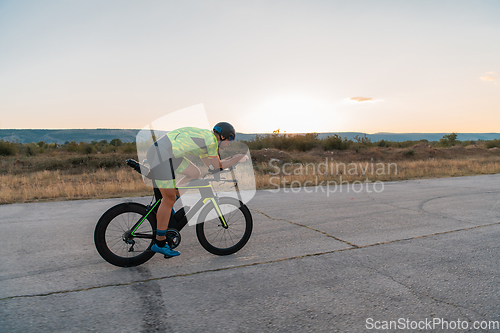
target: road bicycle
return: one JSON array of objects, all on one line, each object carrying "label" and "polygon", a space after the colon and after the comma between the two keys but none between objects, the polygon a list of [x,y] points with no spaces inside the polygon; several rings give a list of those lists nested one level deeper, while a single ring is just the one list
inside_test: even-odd
[{"label": "road bicycle", "polygon": [[[172,249],[178,247],[181,241],[181,236],[180,232],[193,217],[200,211],[196,225],[196,234],[201,246],[214,255],[227,255],[234,254],[245,246],[251,236],[253,225],[253,220],[249,209],[241,200],[239,193],[238,182],[234,177],[234,166],[224,170],[211,173],[213,177],[192,180],[183,187],[177,187],[181,189],[197,189],[202,197],[190,209],[187,205],[171,215],[167,232],[167,242]],[[94,237],[95,246],[102,258],[114,265],[122,267],[128,267],[140,265],[152,258],[156,252],[150,250],[156,236],[156,214],[162,198],[160,191],[154,187],[154,196],[148,206],[134,202],[126,202],[113,206],[101,216],[95,228]],[[239,198],[227,197],[220,197],[213,190],[211,182],[233,182]],[[129,159],[125,162],[136,171],[143,174],[147,167],[134,160]],[[231,171],[232,179],[223,179],[220,175]],[[147,178],[154,180],[146,174]]]}]

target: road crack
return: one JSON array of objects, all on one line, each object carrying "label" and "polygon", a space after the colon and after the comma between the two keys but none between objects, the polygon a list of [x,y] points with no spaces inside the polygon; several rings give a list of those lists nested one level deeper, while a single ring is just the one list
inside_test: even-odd
[{"label": "road crack", "polygon": [[272,217],[268,215],[267,214],[255,209],[251,209],[251,210],[259,213],[272,220],[281,221],[289,223],[297,226],[306,228],[325,235],[326,236],[332,238],[336,240],[344,243],[352,247],[353,248],[359,248],[359,246],[345,240],[343,240],[335,236],[329,234],[323,231],[313,228],[309,226],[305,225],[295,222],[283,219],[275,218]]}]

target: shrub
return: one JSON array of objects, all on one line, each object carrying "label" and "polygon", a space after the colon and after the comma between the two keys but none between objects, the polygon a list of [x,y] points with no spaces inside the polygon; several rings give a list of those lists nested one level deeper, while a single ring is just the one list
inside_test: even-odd
[{"label": "shrub", "polygon": [[382,139],[382,140],[379,141],[376,145],[379,147],[388,147],[389,145],[387,141],[386,143],[386,141]]},{"label": "shrub", "polygon": [[74,140],[70,142],[66,141],[66,150],[69,152],[77,152],[78,150],[78,144]]},{"label": "shrub", "polygon": [[8,141],[4,141],[3,139],[1,140],[0,141],[0,156],[11,156],[15,155],[18,151],[17,145]]},{"label": "shrub", "polygon": [[343,140],[338,134],[334,134],[333,136],[330,136],[322,140],[321,144],[324,150],[345,150],[349,148],[351,141],[346,138],[345,136]]},{"label": "shrub", "polygon": [[88,154],[92,154],[96,152],[96,150],[94,146],[90,144],[85,143],[81,143],[79,149],[80,147],[81,152],[88,155]]},{"label": "shrub", "polygon": [[310,150],[314,148],[320,144],[317,138],[318,134],[316,133],[289,135],[285,134],[281,135],[275,131],[275,133],[267,135],[257,135],[254,140],[248,141],[242,141],[247,145],[249,149],[254,150],[259,150],[265,148],[273,148],[281,150],[294,150],[305,151]]},{"label": "shrub", "polygon": [[36,144],[32,143],[27,143],[22,146],[24,154],[28,156],[33,156],[37,155],[39,151],[39,148]]},{"label": "shrub", "polygon": [[125,153],[135,153],[136,151],[136,147],[135,143],[132,143],[128,142],[124,144],[122,151]]},{"label": "shrub", "polygon": [[355,136],[354,139],[356,142],[356,146],[359,148],[369,147],[373,146],[373,142],[372,144],[371,139],[366,136],[366,134],[362,137],[361,137],[358,135]]},{"label": "shrub", "polygon": [[408,140],[407,141],[397,142],[397,148],[406,148],[411,147],[421,142],[417,141],[414,141]]},{"label": "shrub", "polygon": [[[290,143],[291,143],[289,149],[303,151],[307,151],[312,149],[319,145],[319,142],[317,138],[318,134],[316,133],[308,133],[310,134],[300,135],[294,135],[289,137]],[[286,138],[285,136],[284,139]]]},{"label": "shrub", "polygon": [[498,139],[493,139],[495,140],[490,140],[485,142],[485,148],[492,148],[496,147],[500,148],[500,140]]},{"label": "shrub", "polygon": [[123,143],[120,139],[116,138],[110,141],[110,145],[115,146],[115,147],[122,146],[123,144]]},{"label": "shrub", "polygon": [[38,147],[41,148],[47,148],[48,146],[48,144],[43,141],[38,141],[40,142],[37,142]]},{"label": "shrub", "polygon": [[459,143],[461,142],[457,140],[457,135],[456,133],[452,133],[450,134],[444,135],[442,139],[440,139],[439,144],[440,146],[447,147],[454,146]]}]

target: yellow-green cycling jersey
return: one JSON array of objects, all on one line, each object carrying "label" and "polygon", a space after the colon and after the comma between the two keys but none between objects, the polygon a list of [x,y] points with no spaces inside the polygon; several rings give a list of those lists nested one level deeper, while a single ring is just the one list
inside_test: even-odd
[{"label": "yellow-green cycling jersey", "polygon": [[184,127],[172,131],[166,134],[172,145],[172,152],[175,158],[186,156],[186,154],[198,156],[201,158],[206,157],[218,157],[218,145],[217,140],[212,131],[193,127]]},{"label": "yellow-green cycling jersey", "polygon": [[184,127],[171,131],[159,139],[148,149],[147,156],[147,160],[151,167],[157,186],[161,188],[176,188],[175,173],[182,173],[191,162],[184,156],[189,155],[200,156],[200,158],[207,157],[218,157],[218,144],[215,135],[209,130],[192,127]]}]

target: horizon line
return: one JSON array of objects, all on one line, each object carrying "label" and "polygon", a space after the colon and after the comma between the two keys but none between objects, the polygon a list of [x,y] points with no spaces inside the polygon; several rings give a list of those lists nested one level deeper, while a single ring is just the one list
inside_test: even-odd
[{"label": "horizon line", "polygon": [[[278,134],[312,134],[314,133],[318,134],[331,133],[360,133],[369,135],[380,134],[445,134],[449,133],[464,134],[499,134],[500,132],[375,132],[371,133],[359,131],[342,131],[320,132],[287,132],[285,131]],[[49,131],[66,130],[130,130],[139,131],[142,129],[126,128],[47,128],[0,128],[0,130],[45,130]],[[236,133],[245,134],[274,134],[271,132],[238,132]]]}]

